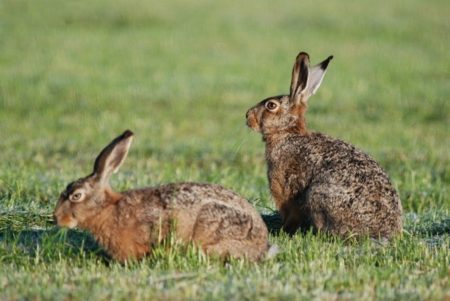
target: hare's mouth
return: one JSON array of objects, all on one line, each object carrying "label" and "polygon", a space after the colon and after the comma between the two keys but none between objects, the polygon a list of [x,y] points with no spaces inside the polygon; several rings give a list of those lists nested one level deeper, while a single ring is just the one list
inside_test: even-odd
[{"label": "hare's mouth", "polygon": [[73,217],[69,215],[66,215],[61,218],[56,217],[56,221],[58,226],[62,227],[66,227],[70,229],[71,229],[75,228],[78,224],[78,221]]}]

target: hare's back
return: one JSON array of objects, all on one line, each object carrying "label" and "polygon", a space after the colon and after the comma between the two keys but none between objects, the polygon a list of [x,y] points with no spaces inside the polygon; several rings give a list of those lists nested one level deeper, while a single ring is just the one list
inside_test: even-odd
[{"label": "hare's back", "polygon": [[151,211],[155,209],[160,209],[166,212],[170,212],[174,210],[187,210],[193,215],[206,204],[213,203],[226,206],[232,208],[233,210],[245,212],[253,216],[259,216],[255,208],[245,199],[236,193],[219,185],[214,184],[187,182],[174,183],[124,192],[126,196],[126,201],[123,207],[142,207]]},{"label": "hare's back", "polygon": [[358,184],[364,184],[370,186],[370,184],[376,185],[391,186],[388,176],[380,166],[372,157],[348,143],[319,133],[314,133],[311,138],[312,142],[307,145],[314,157],[317,157],[316,164],[316,180],[321,181],[344,184],[346,186],[352,186]]},{"label": "hare's back", "polygon": [[213,203],[225,205],[239,211],[244,211],[253,213],[257,213],[255,209],[248,203],[248,201],[236,193],[220,185],[204,183],[185,182],[183,183],[176,183],[164,185],[159,187],[161,198],[165,200],[170,205],[194,208],[192,207],[201,207],[208,203]]},{"label": "hare's back", "polygon": [[[320,160],[318,166],[314,179],[311,181],[311,185],[317,187],[334,187],[347,196],[341,200],[348,199],[351,204],[355,200],[365,200],[368,202],[373,201],[375,206],[383,205],[398,211],[401,210],[401,204],[397,193],[388,176],[376,161],[367,154],[347,143],[321,134],[316,134],[316,139],[320,142],[318,147]],[[332,192],[328,190],[328,195]]]}]

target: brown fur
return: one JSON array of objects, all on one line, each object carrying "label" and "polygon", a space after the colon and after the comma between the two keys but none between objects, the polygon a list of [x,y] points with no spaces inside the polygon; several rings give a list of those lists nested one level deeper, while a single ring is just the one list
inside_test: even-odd
[{"label": "brown fur", "polygon": [[[125,132],[104,149],[97,159],[93,174],[69,184],[66,190],[62,193],[54,212],[55,218],[59,226],[74,227],[89,230],[113,258],[121,262],[131,259],[139,259],[149,254],[152,248],[172,233],[181,241],[185,243],[193,242],[199,246],[208,254],[213,254],[223,257],[229,256],[254,260],[262,259],[268,250],[268,231],[260,215],[247,201],[235,193],[218,185],[193,183],[179,183],[163,185],[158,187],[131,190],[120,193],[112,191],[107,182],[109,177],[122,163],[130,145],[132,134]],[[83,195],[78,199],[74,199],[77,194]]]},{"label": "brown fur", "polygon": [[[387,175],[371,157],[344,142],[319,133],[310,132],[306,129],[305,114],[309,97],[314,94],[321,82],[331,57],[314,67],[309,67],[309,56],[303,52],[298,55],[293,70],[291,84],[291,94],[267,98],[247,111],[247,125],[262,133],[266,146],[266,156],[270,189],[283,221],[283,229],[290,234],[294,233],[299,229],[306,229],[310,227],[340,235],[364,235],[388,237],[400,232],[402,228],[402,208],[400,200]],[[275,102],[278,106],[269,106],[267,102]]]}]

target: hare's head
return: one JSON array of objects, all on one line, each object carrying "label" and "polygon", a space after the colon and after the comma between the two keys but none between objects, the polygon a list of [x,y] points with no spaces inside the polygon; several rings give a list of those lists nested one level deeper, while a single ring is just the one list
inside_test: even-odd
[{"label": "hare's head", "polygon": [[95,160],[94,169],[92,173],[69,184],[60,196],[54,212],[54,216],[58,226],[73,228],[78,225],[82,226],[87,221],[97,217],[102,209],[118,200],[121,195],[112,191],[109,185],[109,179],[111,175],[117,171],[125,159],[132,141],[133,135],[131,131],[127,130],[121,135],[113,140],[109,145],[104,148]]},{"label": "hare's head", "polygon": [[248,126],[256,131],[261,132],[264,136],[287,131],[290,132],[306,132],[306,127],[304,117],[309,97],[315,93],[319,87],[325,74],[327,67],[333,56],[329,56],[327,59],[315,66],[310,67],[309,56],[306,52],[300,52],[293,67],[292,76],[289,95],[282,95],[266,98],[253,107],[248,110],[246,116]]}]

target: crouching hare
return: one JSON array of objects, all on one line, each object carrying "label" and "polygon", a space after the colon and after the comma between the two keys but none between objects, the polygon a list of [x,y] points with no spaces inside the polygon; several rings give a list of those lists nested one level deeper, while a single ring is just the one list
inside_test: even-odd
[{"label": "crouching hare", "polygon": [[309,97],[315,93],[320,85],[332,56],[315,66],[310,67],[308,54],[302,51],[297,57],[293,69],[289,95],[283,95],[266,98],[247,111],[246,117],[248,126],[262,134],[266,147],[266,157],[271,193],[280,212],[284,230],[292,235],[299,229],[305,230],[311,227],[317,230],[325,231],[344,236],[353,235],[365,235],[388,238],[400,232],[402,228],[402,208],[400,200],[387,175],[377,163],[368,155],[347,143],[320,133],[310,132],[306,129],[305,116]]},{"label": "crouching hare", "polygon": [[223,258],[228,257],[246,258],[250,260],[261,260],[268,252],[268,231],[260,215],[246,200],[235,193],[218,185],[191,183],[178,183],[121,192],[114,191],[108,183],[110,176],[118,170],[126,157],[134,134],[127,130],[102,150],[95,161],[93,173],[70,183],[60,196],[54,214],[55,220],[59,226],[71,228],[77,227],[90,231],[105,250],[115,259],[122,262],[130,259],[134,260],[142,258],[151,252],[151,248],[165,238],[171,232],[184,243],[192,242],[201,247],[205,253],[217,255]]}]

